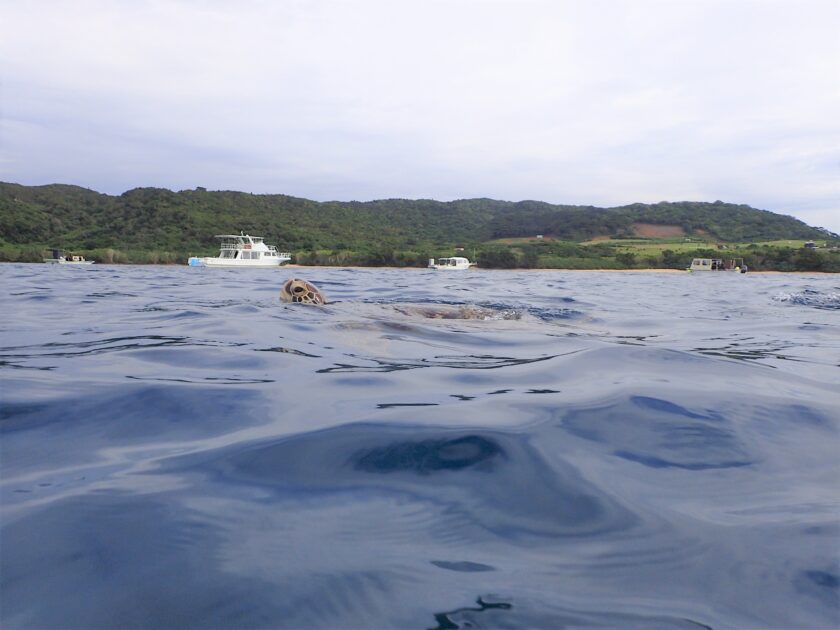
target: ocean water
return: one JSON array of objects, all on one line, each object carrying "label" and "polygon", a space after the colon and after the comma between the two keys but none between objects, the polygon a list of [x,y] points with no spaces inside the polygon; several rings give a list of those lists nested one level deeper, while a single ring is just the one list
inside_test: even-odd
[{"label": "ocean water", "polygon": [[[836,628],[840,618],[840,276],[805,275],[529,272],[338,269],[220,270],[156,266],[72,266],[0,265],[4,310],[0,356],[3,410],[0,419],[0,624],[4,628]],[[277,298],[283,282],[294,275],[312,281],[332,302],[323,307],[282,304]]]}]

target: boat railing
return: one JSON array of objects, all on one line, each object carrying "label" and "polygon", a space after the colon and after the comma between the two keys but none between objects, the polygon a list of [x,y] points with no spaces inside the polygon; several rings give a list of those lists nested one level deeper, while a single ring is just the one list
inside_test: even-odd
[{"label": "boat railing", "polygon": [[278,252],[276,246],[268,246],[268,251],[275,256],[280,257],[287,258],[291,259],[291,254],[288,252]]},{"label": "boat railing", "polygon": [[288,252],[278,252],[275,246],[265,244],[263,238],[259,237],[244,237],[252,239],[247,241],[233,240],[234,239],[223,240],[220,245],[220,253],[222,258],[233,257],[225,255],[242,250],[252,250],[266,252],[262,255],[272,255],[283,258],[291,259],[291,254]]}]

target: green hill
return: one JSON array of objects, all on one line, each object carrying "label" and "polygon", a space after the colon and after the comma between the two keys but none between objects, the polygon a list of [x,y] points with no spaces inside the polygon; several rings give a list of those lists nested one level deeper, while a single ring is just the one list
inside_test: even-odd
[{"label": "green hill", "polygon": [[156,188],[138,188],[113,196],[70,185],[27,186],[0,182],[0,251],[6,259],[38,258],[32,252],[54,246],[102,255],[102,250],[115,250],[111,260],[183,262],[188,254],[212,254],[216,252],[215,234],[243,232],[260,235],[282,250],[314,255],[322,251],[359,253],[355,260],[373,264],[394,262],[395,252],[404,253],[404,264],[422,263],[427,255],[450,252],[455,245],[479,249],[495,239],[541,236],[555,240],[581,242],[597,237],[625,239],[638,235],[638,224],[666,225],[687,235],[700,234],[719,242],[749,242],[785,239],[825,239],[834,235],[790,217],[746,206],[720,202],[666,202],[607,208],[550,204],[536,201],[507,202],[489,199],[472,199],[451,201],[391,199],[366,202],[319,202],[283,195],[260,195],[228,191],[187,190],[178,192]]}]

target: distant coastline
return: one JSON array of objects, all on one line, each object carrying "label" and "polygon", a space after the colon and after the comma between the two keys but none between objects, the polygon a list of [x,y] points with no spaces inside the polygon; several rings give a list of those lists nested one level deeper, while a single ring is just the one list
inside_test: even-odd
[{"label": "distant coastline", "polygon": [[553,204],[537,201],[513,202],[482,198],[443,202],[427,199],[390,199],[362,202],[320,202],[278,194],[255,195],[243,192],[139,188],[114,196],[71,185],[26,186],[0,182],[0,262],[41,262],[48,250],[59,248],[100,263],[151,264],[185,264],[190,256],[216,256],[220,250],[215,234],[248,234],[261,237],[302,266],[423,268],[430,258],[464,255],[481,268],[595,270],[686,269],[693,258],[742,258],[751,271],[815,271],[840,272],[840,236],[778,213],[718,200],[639,203],[610,208]]},{"label": "distant coastline", "polygon": [[[477,267],[468,271],[460,272],[441,272],[456,277],[460,277],[464,274],[479,273],[486,271],[519,272],[563,272],[586,273],[643,273],[686,274],[690,273],[684,268],[652,268],[606,269],[536,268],[481,268]],[[334,265],[311,265],[287,264],[276,268],[252,270],[244,270],[243,273],[278,273],[284,269],[305,270],[326,269],[337,270],[346,269],[373,270],[380,269],[410,271],[427,271],[425,267],[394,266]],[[751,270],[748,275],[834,275],[840,272],[836,271],[778,270]],[[178,266],[186,266],[186,263],[102,263],[98,266],[152,266],[156,265],[169,267]],[[19,264],[41,264],[37,262],[0,261],[0,263]],[[693,275],[707,275],[702,272]]]}]

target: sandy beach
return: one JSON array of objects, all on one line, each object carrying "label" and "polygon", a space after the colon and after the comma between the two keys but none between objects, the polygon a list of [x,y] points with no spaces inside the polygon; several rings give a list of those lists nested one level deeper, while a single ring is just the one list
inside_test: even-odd
[{"label": "sandy beach", "polygon": [[[506,269],[492,268],[493,269],[474,267],[468,270],[462,270],[454,272],[450,271],[445,271],[441,273],[470,273],[486,271],[534,272],[588,272],[603,273],[607,272],[628,273],[685,273],[685,270],[679,269],[574,269],[548,268],[520,268]],[[288,264],[283,266],[284,268],[307,269],[392,269],[422,271],[429,269],[425,267],[367,266],[361,266],[343,265],[339,266],[329,265],[308,265]]]},{"label": "sandy beach", "polygon": [[[633,269],[572,269],[550,268],[536,268],[490,269],[474,267],[467,271],[457,272],[446,271],[441,273],[471,273],[487,271],[526,272],[563,272],[586,273],[662,273],[666,274],[677,273],[686,273],[686,269],[665,269],[655,268]],[[309,265],[287,264],[282,268],[299,269],[396,269],[410,271],[423,271],[428,269],[424,267],[394,267],[385,266],[379,267],[342,265],[344,266],[322,265]],[[779,271],[769,270],[757,271],[749,270],[746,275],[762,274],[789,275],[838,275],[832,272],[814,271]],[[714,272],[695,272],[700,274]]]}]

